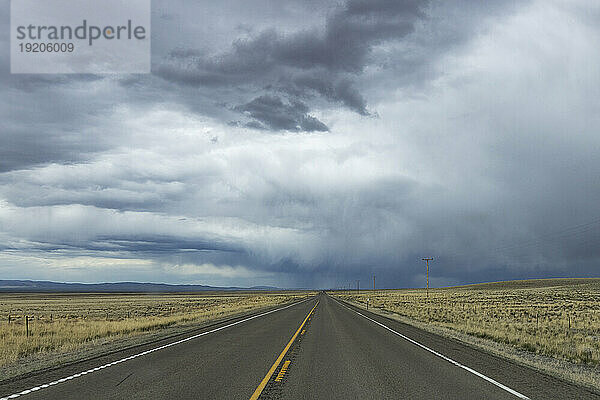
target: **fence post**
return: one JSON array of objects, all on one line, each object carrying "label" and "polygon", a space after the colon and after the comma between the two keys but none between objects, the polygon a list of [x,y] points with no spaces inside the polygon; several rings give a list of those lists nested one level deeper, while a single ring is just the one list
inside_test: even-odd
[{"label": "fence post", "polygon": [[25,316],[26,328],[26,337],[29,337],[29,319],[28,315]]}]

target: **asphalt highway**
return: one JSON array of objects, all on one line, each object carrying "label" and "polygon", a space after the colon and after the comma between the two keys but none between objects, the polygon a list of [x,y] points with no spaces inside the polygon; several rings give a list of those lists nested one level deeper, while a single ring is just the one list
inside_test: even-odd
[{"label": "asphalt highway", "polygon": [[0,384],[0,398],[39,399],[309,399],[596,399],[600,397],[595,393],[465,345],[353,307],[324,294],[297,304],[220,323],[179,338],[174,338]]}]

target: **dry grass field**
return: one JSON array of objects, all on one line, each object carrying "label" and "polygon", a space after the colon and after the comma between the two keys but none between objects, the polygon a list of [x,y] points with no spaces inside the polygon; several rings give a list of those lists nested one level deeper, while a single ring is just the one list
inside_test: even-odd
[{"label": "dry grass field", "polygon": [[[284,303],[305,297],[307,293],[265,292],[242,293],[236,292],[210,292],[197,294],[0,294],[0,367],[14,363],[30,356],[73,351],[87,345],[92,345],[99,340],[103,341],[137,335],[179,325],[184,326],[225,317],[257,309]],[[29,336],[26,327],[26,316],[29,321]]]},{"label": "dry grass field", "polygon": [[379,308],[424,323],[452,329],[462,333],[488,339],[534,353],[588,365],[600,365],[600,279],[550,279],[540,280],[504,282],[430,290],[428,298],[424,289],[412,290],[390,290],[334,293],[341,298],[365,304],[368,298],[371,307]]}]

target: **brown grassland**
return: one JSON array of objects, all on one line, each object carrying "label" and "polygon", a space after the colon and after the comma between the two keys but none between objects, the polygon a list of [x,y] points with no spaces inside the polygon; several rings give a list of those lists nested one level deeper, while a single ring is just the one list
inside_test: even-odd
[{"label": "brown grassland", "polygon": [[[17,294],[0,294],[0,367],[9,366],[32,356],[39,358],[73,351],[91,346],[100,341],[104,342],[125,338],[175,327],[189,327],[199,323],[223,318],[300,299],[306,297],[307,293],[281,292],[208,292],[196,294]],[[26,329],[26,315],[29,322],[29,336]]]},{"label": "brown grassland", "polygon": [[590,366],[600,365],[600,279],[549,279],[540,280],[501,282],[430,290],[428,298],[425,289],[418,289],[338,292],[334,293],[341,298],[366,305],[368,298],[370,307],[390,312],[421,323],[446,328],[476,337],[487,339],[533,353]]}]

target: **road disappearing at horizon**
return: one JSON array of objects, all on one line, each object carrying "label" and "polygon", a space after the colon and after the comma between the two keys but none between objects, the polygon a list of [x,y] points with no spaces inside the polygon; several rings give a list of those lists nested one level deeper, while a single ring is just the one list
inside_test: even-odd
[{"label": "road disappearing at horizon", "polygon": [[172,398],[185,399],[344,399],[352,398],[369,399],[592,399],[600,396],[590,391],[454,341],[362,310],[322,293],[314,298],[271,310],[221,323],[184,338],[133,349],[34,375],[0,385],[0,394],[3,398],[44,399],[112,399],[133,398],[156,399]]}]

